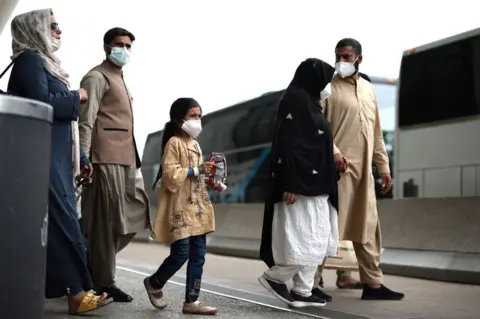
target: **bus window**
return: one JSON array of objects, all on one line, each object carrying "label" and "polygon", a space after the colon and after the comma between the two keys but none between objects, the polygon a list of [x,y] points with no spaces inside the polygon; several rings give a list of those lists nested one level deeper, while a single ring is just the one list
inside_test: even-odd
[{"label": "bus window", "polygon": [[394,131],[395,127],[395,114],[396,92],[396,85],[379,83],[375,83],[373,84],[376,94],[377,102],[378,106],[381,125],[383,131]]},{"label": "bus window", "polygon": [[434,122],[461,118],[479,114],[479,107],[476,96],[479,84],[478,79],[480,68],[480,37],[475,36],[449,44],[440,46],[427,50],[405,54],[402,60],[400,73],[399,110],[399,128],[420,124],[425,124]]}]

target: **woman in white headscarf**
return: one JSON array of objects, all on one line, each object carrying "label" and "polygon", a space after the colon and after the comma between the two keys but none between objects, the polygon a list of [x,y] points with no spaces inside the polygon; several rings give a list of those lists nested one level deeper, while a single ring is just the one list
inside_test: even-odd
[{"label": "woman in white headscarf", "polygon": [[13,57],[14,64],[10,77],[8,88],[11,94],[47,103],[53,107],[54,113],[52,133],[49,197],[48,232],[45,297],[50,298],[58,298],[66,295],[68,300],[69,313],[77,314],[95,310],[108,304],[105,295],[97,296],[93,293],[87,293],[94,287],[86,264],[85,247],[76,212],[75,191],[72,181],[75,176],[89,180],[91,176],[91,165],[86,156],[79,150],[77,119],[81,102],[87,101],[87,96],[85,90],[69,91],[68,75],[62,68],[59,60],[54,53],[59,49],[61,42],[61,32],[51,9],[28,12],[15,17],[11,24]]}]

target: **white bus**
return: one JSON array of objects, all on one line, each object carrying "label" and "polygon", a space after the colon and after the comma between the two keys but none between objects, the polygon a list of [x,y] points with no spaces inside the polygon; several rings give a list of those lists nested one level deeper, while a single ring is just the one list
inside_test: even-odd
[{"label": "white bus", "polygon": [[395,198],[416,197],[443,197],[476,196],[480,195],[480,44],[480,29],[477,29],[405,51],[403,55],[399,77],[395,147]]}]

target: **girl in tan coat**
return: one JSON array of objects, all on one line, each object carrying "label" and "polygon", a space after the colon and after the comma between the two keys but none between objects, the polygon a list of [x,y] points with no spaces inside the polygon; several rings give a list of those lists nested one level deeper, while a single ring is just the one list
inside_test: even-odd
[{"label": "girl in tan coat", "polygon": [[158,207],[153,229],[153,235],[154,239],[171,245],[170,255],[166,258],[155,274],[144,279],[144,284],[153,307],[160,309],[166,308],[167,304],[162,290],[167,281],[188,261],[186,283],[185,301],[182,313],[208,315],[216,314],[216,308],[204,306],[197,301],[200,291],[201,281],[206,252],[206,234],[213,232],[215,228],[214,212],[207,190],[205,180],[211,172],[212,164],[208,162],[203,163],[201,149],[195,138],[201,133],[201,108],[195,100],[190,98],[179,98],[172,105],[170,111],[170,121],[165,125],[162,143],[162,160],[157,181],[159,181]]}]

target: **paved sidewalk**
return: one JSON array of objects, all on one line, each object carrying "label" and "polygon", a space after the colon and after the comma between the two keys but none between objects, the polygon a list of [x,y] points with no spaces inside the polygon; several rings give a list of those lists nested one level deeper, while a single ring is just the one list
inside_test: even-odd
[{"label": "paved sidewalk", "polygon": [[[181,311],[184,298],[184,287],[173,284],[168,284],[166,288],[166,295],[169,301],[169,306],[162,310],[155,309],[150,303],[143,287],[142,281],[143,277],[133,273],[120,270],[117,273],[117,281],[122,288],[131,293],[135,300],[131,303],[113,303],[100,310],[84,315],[91,318],[140,319],[167,318],[192,318],[191,315],[183,315]],[[280,318],[305,318],[305,316],[286,312],[285,311],[216,295],[211,293],[203,292],[202,297],[202,303],[217,306],[219,313],[214,317],[227,319],[238,318],[263,318],[267,319]],[[45,319],[70,319],[73,317],[66,314],[66,298],[46,301]],[[195,318],[203,318],[208,316],[193,316]]]},{"label": "paved sidewalk", "polygon": [[[334,301],[321,309],[314,309],[313,314],[330,318],[339,318],[353,313],[359,317],[390,319],[410,318],[421,319],[475,319],[480,318],[480,303],[477,298],[480,294],[480,286],[447,283],[392,276],[385,276],[385,284],[392,288],[406,293],[406,298],[402,301],[364,301],[360,300],[361,291],[340,290],[335,287],[335,271],[326,271],[324,278],[327,292],[333,296]],[[257,296],[266,302],[280,306],[263,287],[258,284],[257,278],[266,268],[263,262],[256,260],[244,259],[207,254],[204,272],[204,282],[213,285],[212,289],[228,291],[231,295],[252,298]],[[170,251],[167,247],[151,243],[131,243],[126,249],[119,254],[119,264],[130,268],[139,269],[145,273],[153,273]],[[177,274],[184,277],[185,267]],[[290,314],[283,314],[280,318],[290,318]],[[183,278],[176,277],[178,281],[184,282]]]}]

